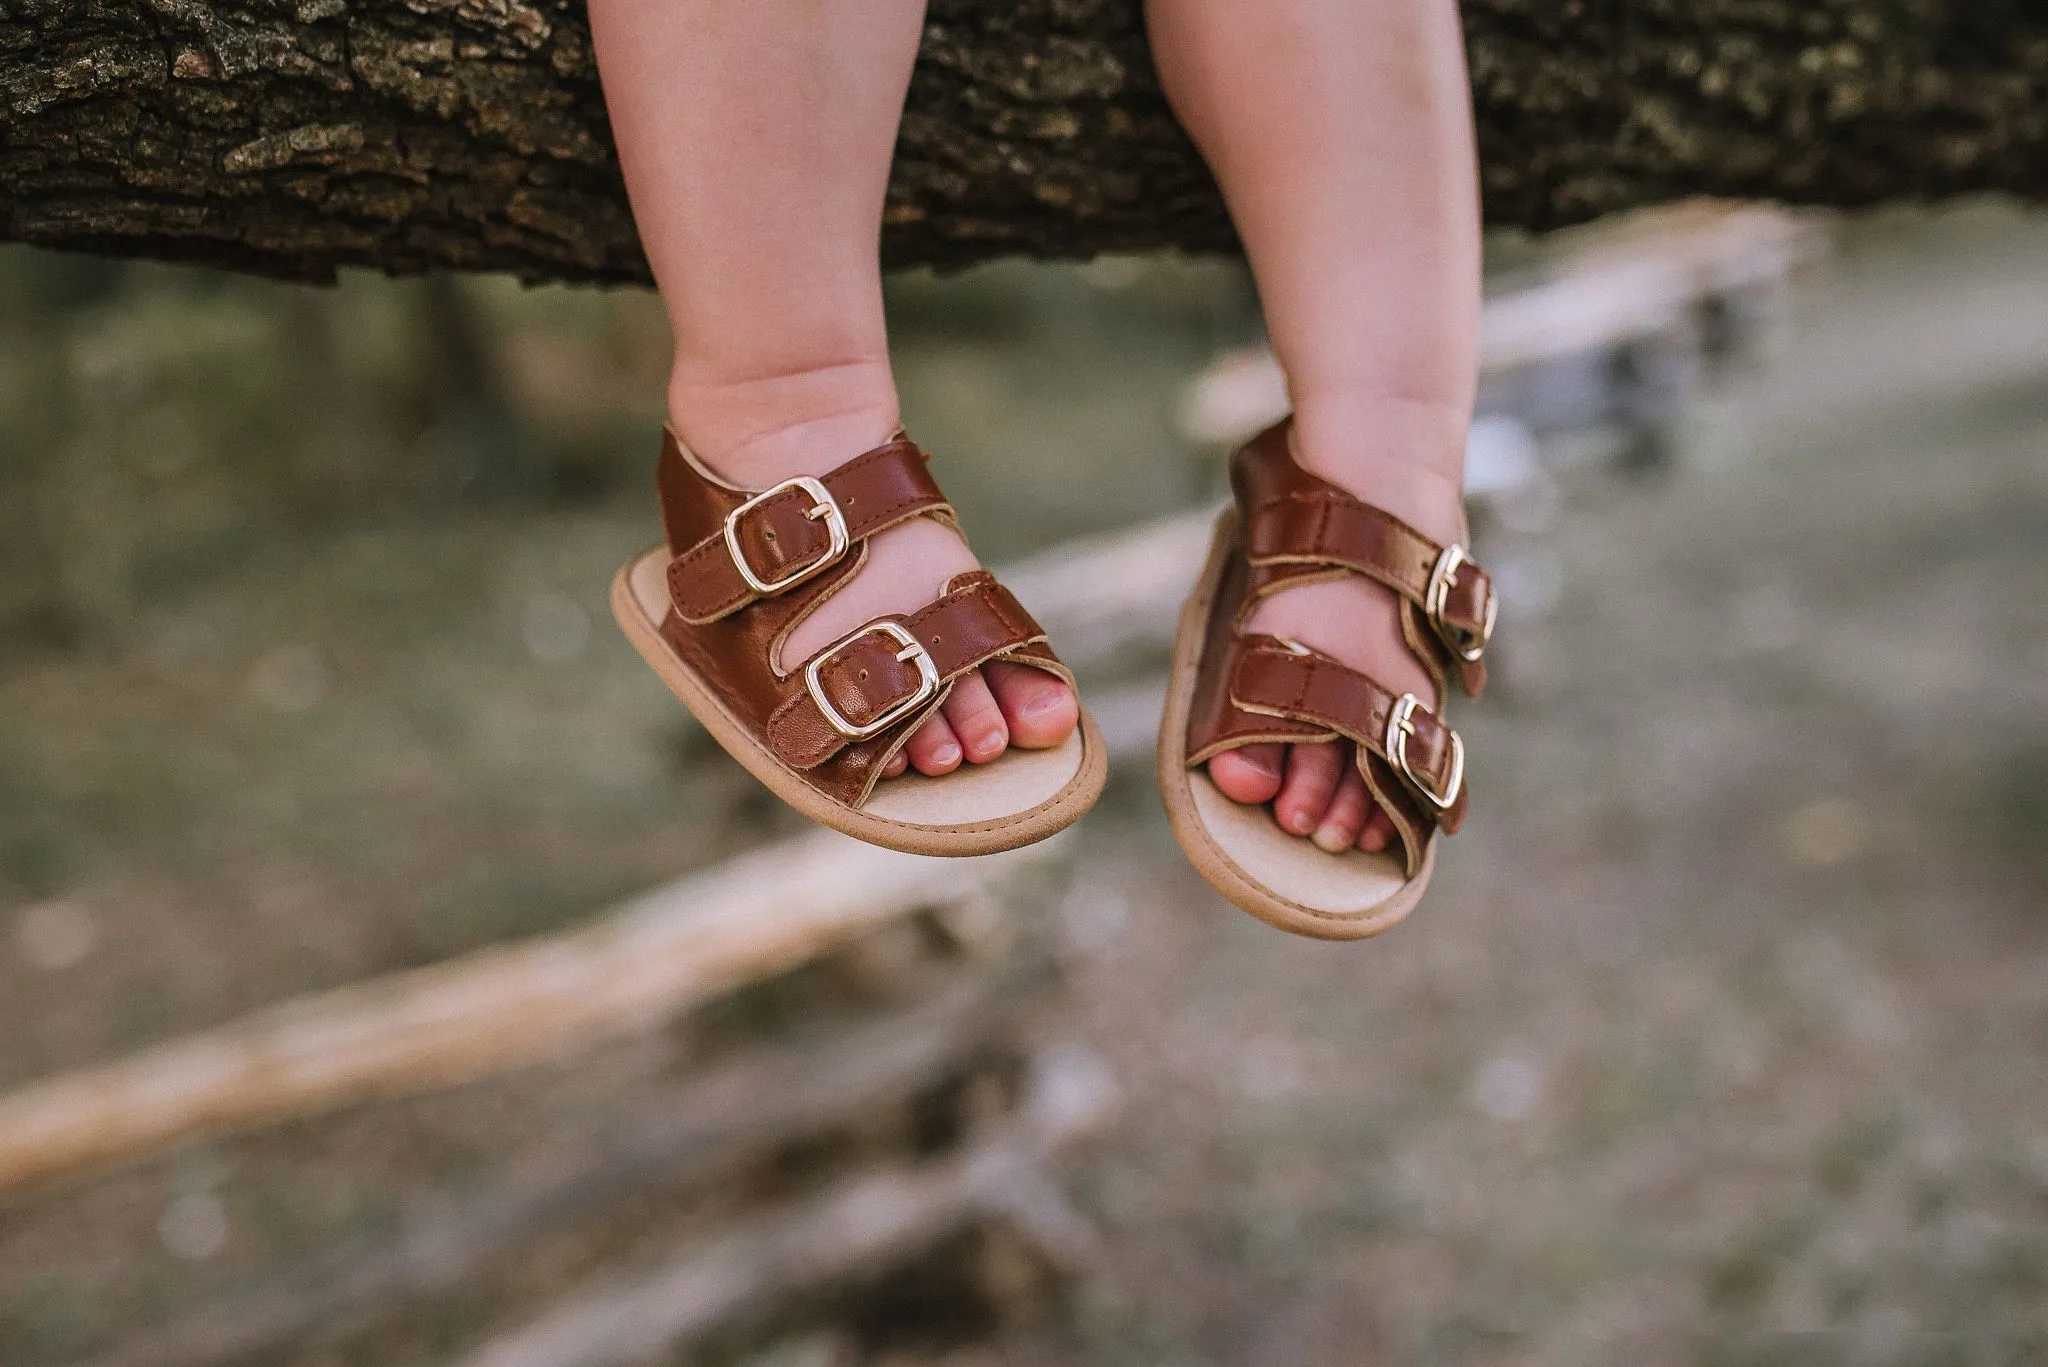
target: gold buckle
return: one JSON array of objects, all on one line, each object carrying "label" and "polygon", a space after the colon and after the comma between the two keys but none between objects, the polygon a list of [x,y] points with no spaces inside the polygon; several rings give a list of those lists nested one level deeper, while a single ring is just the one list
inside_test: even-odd
[{"label": "gold buckle", "polygon": [[1465,763],[1464,749],[1461,738],[1448,726],[1443,727],[1451,741],[1451,769],[1447,785],[1442,794],[1430,787],[1411,765],[1408,755],[1407,740],[1414,732],[1413,714],[1418,710],[1429,712],[1414,693],[1405,693],[1395,704],[1390,714],[1384,740],[1384,748],[1389,760],[1414,788],[1441,812],[1449,810],[1456,802],[1462,787]]},{"label": "gold buckle", "polygon": [[[812,699],[831,726],[846,740],[857,741],[876,734],[903,719],[935,695],[940,687],[940,675],[930,653],[907,629],[893,621],[878,621],[867,625],[845,637],[814,658],[805,669],[804,680]],[[886,709],[880,716],[865,724],[856,724],[845,717],[828,699],[820,683],[820,672],[832,659],[859,640],[871,634],[881,634],[892,638],[902,646],[894,658],[900,662],[915,660],[919,676],[918,689],[910,696]]]},{"label": "gold buckle", "polygon": [[1437,636],[1455,656],[1467,663],[1477,662],[1483,654],[1494,630],[1499,605],[1498,596],[1489,589],[1484,622],[1478,633],[1449,626],[1442,617],[1450,589],[1457,583],[1458,570],[1467,564],[1475,563],[1461,545],[1453,543],[1440,554],[1430,574],[1424,597],[1425,614]]},{"label": "gold buckle", "polygon": [[[723,534],[732,561],[749,587],[758,595],[771,595],[804,582],[834,564],[845,554],[851,543],[848,525],[843,513],[830,492],[819,479],[797,475],[753,496],[727,514],[723,524]],[[793,489],[802,490],[813,502],[806,517],[825,521],[830,541],[824,554],[775,580],[764,580],[755,573],[742,550],[737,531],[740,519],[765,501]]]}]

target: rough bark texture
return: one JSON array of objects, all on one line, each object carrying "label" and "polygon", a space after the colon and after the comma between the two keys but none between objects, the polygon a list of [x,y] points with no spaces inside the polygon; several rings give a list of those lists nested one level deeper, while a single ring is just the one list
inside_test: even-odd
[{"label": "rough bark texture", "polygon": [[[193,260],[291,278],[326,280],[339,265],[512,271],[534,279],[645,280],[610,145],[583,12],[577,0],[0,0],[0,238],[120,254]],[[1491,220],[1537,228],[1701,192],[1842,205],[1990,189],[2048,198],[2048,9],[2035,0],[1465,0]],[[888,263],[956,265],[1006,253],[1072,257],[1110,250],[1229,249],[1233,237],[1211,181],[1166,108],[1149,65],[1137,0],[934,0],[908,108],[884,236]]]}]

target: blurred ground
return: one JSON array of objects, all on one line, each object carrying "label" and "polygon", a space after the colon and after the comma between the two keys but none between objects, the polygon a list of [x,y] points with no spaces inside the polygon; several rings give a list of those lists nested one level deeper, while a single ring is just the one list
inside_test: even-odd
[{"label": "blurred ground", "polygon": [[[1118,1062],[1136,1104],[1082,1183],[1114,1246],[1108,1273],[973,1348],[899,1350],[895,1361],[1139,1364],[2025,1363],[2048,1358],[2048,278],[2048,220],[1986,205],[1852,222],[1834,259],[1798,284],[1779,349],[1697,410],[1677,464],[1638,478],[1578,469],[1548,524],[1495,535],[1507,603],[1500,691],[1464,714],[1479,802],[1422,915],[1387,939],[1347,948],[1290,941],[1225,908],[1175,860],[1142,771],[1125,775],[1086,829],[1078,875],[1048,906],[1072,950],[1079,1026]],[[642,485],[661,367],[659,318],[645,297],[353,280],[338,296],[6,251],[0,361],[0,621],[0,1085],[105,1057],[285,995],[567,923],[618,896],[791,826],[686,720],[611,628],[601,601],[610,570],[655,533]],[[0,1205],[0,1362],[55,1364],[279,1258],[379,1220],[519,1148],[617,1111],[690,1052],[678,1037],[484,1088],[188,1151],[137,1171]],[[1215,464],[1172,434],[1178,389],[1213,351],[1250,333],[1245,286],[1224,266],[1110,262],[1083,269],[1007,267],[892,289],[907,407],[986,554],[998,559],[1205,497]],[[429,1363],[490,1307],[452,1303],[403,1331],[298,1356],[305,1363]],[[595,1253],[546,1252],[504,1283],[531,1292]],[[632,1229],[595,1242],[631,1257]]]}]

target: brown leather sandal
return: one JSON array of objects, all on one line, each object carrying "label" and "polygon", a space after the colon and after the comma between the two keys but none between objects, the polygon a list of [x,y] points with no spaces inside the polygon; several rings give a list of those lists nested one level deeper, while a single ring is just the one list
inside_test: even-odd
[{"label": "brown leather sandal", "polygon": [[[1209,561],[1179,620],[1173,671],[1158,753],[1161,790],[1176,837],[1199,872],[1234,904],[1280,929],[1324,939],[1356,939],[1379,933],[1404,919],[1427,889],[1439,831],[1456,832],[1466,811],[1464,744],[1434,708],[1412,694],[1399,695],[1326,655],[1278,637],[1245,633],[1241,626],[1258,599],[1286,586],[1348,574],[1362,574],[1400,595],[1404,638],[1443,694],[1448,678],[1476,697],[1485,683],[1484,653],[1498,609],[1490,579],[1459,545],[1441,547],[1405,523],[1300,468],[1293,457],[1291,419],[1252,439],[1232,460],[1234,503],[1218,520]],[[1394,820],[1398,848],[1332,854],[1279,828],[1266,809],[1234,803],[1215,787],[1202,766],[1218,753],[1256,743],[1338,743],[1349,741],[1370,793]]]},{"label": "brown leather sandal", "polygon": [[958,677],[991,660],[1036,667],[1073,683],[1033,619],[986,570],[955,575],[932,604],[910,615],[878,618],[792,668],[783,668],[780,650],[792,628],[862,570],[870,536],[919,516],[954,524],[954,513],[930,476],[925,454],[902,435],[818,478],[798,477],[761,491],[738,490],[711,473],[666,432],[656,477],[667,541],[626,563],[612,584],[613,613],[640,653],[728,752],[782,799],[815,820],[868,842],[911,853],[965,856],[1005,850],[1045,838],[1072,823],[1093,806],[1107,778],[1106,746],[1086,711],[1068,741],[1047,751],[1012,748],[997,760],[932,779],[912,772],[880,784],[885,766],[945,700]]}]

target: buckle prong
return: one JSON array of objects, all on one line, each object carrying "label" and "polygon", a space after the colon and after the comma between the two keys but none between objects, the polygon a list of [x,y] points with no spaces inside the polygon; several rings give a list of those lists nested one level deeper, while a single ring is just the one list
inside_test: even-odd
[{"label": "buckle prong", "polygon": [[1466,565],[1474,563],[1461,544],[1453,543],[1443,550],[1431,571],[1424,597],[1425,614],[1439,640],[1458,658],[1467,663],[1477,662],[1483,654],[1494,630],[1499,606],[1497,594],[1488,592],[1483,625],[1476,632],[1448,625],[1443,615],[1451,588],[1458,584],[1458,571]]},{"label": "buckle prong", "polygon": [[[904,627],[895,621],[875,621],[856,630],[815,656],[804,670],[804,683],[814,703],[833,729],[848,741],[862,740],[886,730],[935,696],[941,684],[939,671],[927,648]],[[894,657],[898,662],[917,662],[918,686],[911,695],[887,708],[880,715],[864,724],[852,722],[830,701],[821,683],[821,670],[848,647],[874,633],[890,637],[902,647]]]},{"label": "buckle prong", "polygon": [[1464,776],[1465,758],[1463,742],[1454,729],[1443,727],[1450,739],[1451,753],[1450,773],[1445,788],[1440,792],[1423,779],[1410,762],[1407,740],[1415,731],[1414,715],[1418,710],[1428,712],[1414,693],[1404,693],[1390,711],[1383,747],[1389,760],[1412,787],[1440,812],[1445,812],[1455,805],[1461,790]]},{"label": "buckle prong", "polygon": [[[846,518],[828,488],[814,476],[795,476],[754,495],[725,515],[723,534],[731,560],[750,589],[757,595],[771,595],[800,584],[838,562],[850,547],[851,539]],[[830,542],[824,554],[773,580],[764,579],[754,571],[741,545],[737,529],[744,516],[768,500],[791,490],[801,490],[813,503],[804,515],[811,520],[825,520]]]}]

